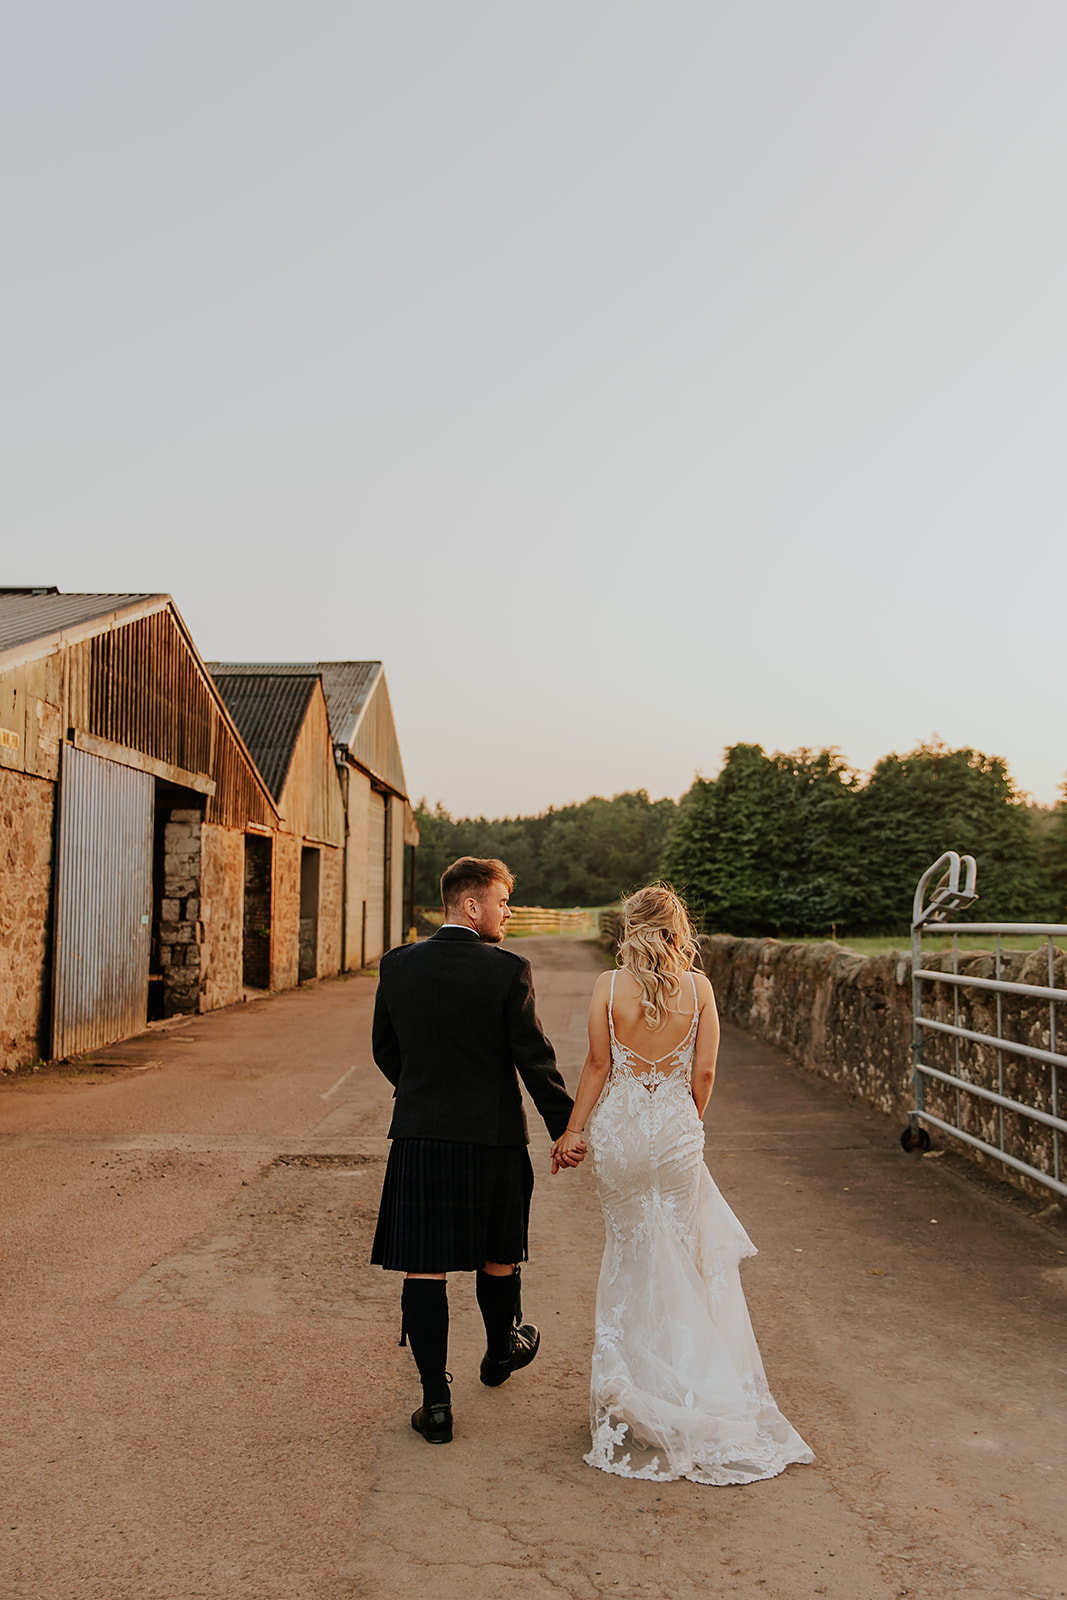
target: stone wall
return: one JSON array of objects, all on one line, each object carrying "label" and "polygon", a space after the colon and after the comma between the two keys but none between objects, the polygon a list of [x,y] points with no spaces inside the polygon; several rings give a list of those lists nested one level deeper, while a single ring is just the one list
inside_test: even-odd
[{"label": "stone wall", "polygon": [[198,1011],[200,1007],[201,963],[201,812],[195,809],[173,809],[163,829],[164,845],[163,885],[158,932],[163,990],[163,1013],[165,1017]]},{"label": "stone wall", "polygon": [[48,958],[54,793],[54,784],[15,771],[0,769],[0,999],[0,1070],[10,1070],[35,1062],[47,1054],[49,971]]},{"label": "stone wall", "polygon": [[274,857],[272,967],[271,987],[277,991],[297,986],[299,976],[299,951],[301,840],[292,835],[279,832],[274,837]]},{"label": "stone wall", "polygon": [[201,830],[201,987],[200,1010],[208,1011],[239,1002],[243,995],[243,915],[244,833],[213,824],[204,824]]},{"label": "stone wall", "polygon": [[[899,1121],[902,1129],[914,1101],[911,1074],[912,1007],[910,950],[868,958],[829,942],[812,945],[714,936],[700,940],[703,967],[712,982],[722,1016],[786,1051],[796,1062]],[[931,982],[924,1006],[926,1016],[984,1033],[997,1032],[997,995]],[[1051,1070],[1039,1062],[1003,1055],[1003,1094],[1039,1109],[1051,1110]],[[1039,1048],[1050,1048],[1049,1007],[1005,995],[1002,999],[1003,1037]],[[1005,1149],[1041,1171],[1052,1171],[1052,1132],[1016,1113],[1004,1114]],[[1010,981],[1049,984],[1048,953],[1044,950],[1003,953],[1001,976]],[[961,1046],[959,1075],[986,1088],[999,1089],[997,1052],[964,1042]],[[1000,1141],[1000,1111],[975,1097],[963,1095],[963,1129],[995,1145]],[[927,1031],[924,1054],[927,1065],[953,1071],[956,1046],[950,1037]],[[927,1081],[925,1108],[949,1122],[955,1119],[956,1090]],[[960,955],[959,971],[977,977],[995,976],[993,953],[971,952]],[[988,1161],[998,1174],[1040,1196],[1049,1192],[999,1162]],[[952,953],[924,954],[924,970],[952,971]],[[1067,987],[1064,954],[1057,951],[1053,976],[1056,987]],[[1067,1032],[1067,1007],[1062,1008],[1059,1049]],[[957,1143],[978,1161],[981,1153]]]},{"label": "stone wall", "polygon": [[344,856],[342,850],[324,846],[321,854],[318,954],[318,975],[323,976],[335,976],[341,969],[341,946]]}]

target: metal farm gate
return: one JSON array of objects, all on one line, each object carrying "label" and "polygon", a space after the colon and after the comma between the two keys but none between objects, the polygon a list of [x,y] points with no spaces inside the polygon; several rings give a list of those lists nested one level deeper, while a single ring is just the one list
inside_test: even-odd
[{"label": "metal farm gate", "polygon": [[150,775],[64,744],[62,752],[56,881],[52,1051],[56,1058],[88,1050],[140,1031],[146,1022],[152,911],[152,851],[155,781]]},{"label": "metal farm gate", "polygon": [[[1061,1113],[1058,1074],[1067,1066],[1067,1056],[1059,1046],[1058,1007],[1067,1005],[1067,985],[1063,957],[1054,941],[1067,939],[1067,924],[950,922],[945,918],[974,903],[977,871],[974,858],[947,851],[921,876],[914,896],[912,930],[913,1041],[915,1106],[902,1139],[906,1149],[930,1146],[928,1127],[936,1128],[1067,1197],[1061,1147],[1067,1124]],[[1005,935],[1035,936],[1047,943],[1047,958],[1036,951],[1026,967],[1040,966],[1044,982],[1020,981],[1002,975],[1011,958],[1001,945]],[[990,936],[994,944],[990,975],[961,972],[959,938],[961,934]],[[923,933],[952,934],[952,969],[923,968]],[[927,998],[942,984],[951,994],[951,1015],[933,1016]],[[928,1036],[949,1041],[937,1067],[926,1060]],[[964,1009],[991,1010],[988,1027],[964,1026]],[[940,874],[928,904],[924,904],[927,887]],[[1009,1037],[1011,1031],[1028,1035],[1025,1039]],[[988,958],[969,965],[991,965]]]}]

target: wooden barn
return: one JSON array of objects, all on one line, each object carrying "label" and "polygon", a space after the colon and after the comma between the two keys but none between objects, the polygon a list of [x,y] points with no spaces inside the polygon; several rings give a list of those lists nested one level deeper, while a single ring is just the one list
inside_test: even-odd
[{"label": "wooden barn", "polygon": [[342,787],[333,749],[321,676],[316,673],[227,673],[218,668],[212,676],[278,807],[278,832],[248,843],[244,891],[244,980],[246,987],[281,988],[340,971],[342,955],[343,885],[346,830]]},{"label": "wooden barn", "polygon": [[0,946],[0,1049],[6,1067],[83,1051],[136,1032],[152,1017],[210,1009],[240,1000],[243,992],[243,885],[250,840],[274,838],[279,826],[278,809],[170,596],[163,594],[62,594],[54,589],[0,589]]},{"label": "wooden barn", "polygon": [[237,678],[306,679],[312,676],[320,678],[343,796],[345,823],[342,964],[347,971],[375,963],[386,949],[405,941],[412,924],[414,853],[419,834],[408,793],[384,670],[378,660],[304,663],[210,663],[210,669],[229,697]]}]

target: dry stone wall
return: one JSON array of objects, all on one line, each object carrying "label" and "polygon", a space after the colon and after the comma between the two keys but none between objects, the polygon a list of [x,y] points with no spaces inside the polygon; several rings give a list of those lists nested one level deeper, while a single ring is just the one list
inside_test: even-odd
[{"label": "dry stone wall", "polygon": [[318,954],[318,971],[320,976],[334,976],[341,970],[341,942],[343,887],[343,851],[327,847],[322,849]]},{"label": "dry stone wall", "polygon": [[274,837],[274,884],[272,962],[272,988],[279,990],[295,987],[299,980],[300,869],[301,857],[301,840],[291,835],[279,832]]},{"label": "dry stone wall", "polygon": [[199,1011],[200,1001],[202,924],[200,910],[201,886],[201,812],[195,809],[173,809],[164,828],[163,898],[161,902],[159,928],[160,960],[163,984],[163,1014],[167,1016]]},{"label": "dry stone wall", "polygon": [[201,901],[200,905],[201,1011],[208,1011],[240,1002],[243,995],[243,917],[244,833],[214,824],[204,824],[201,829]]},{"label": "dry stone wall", "polygon": [[[719,935],[700,940],[702,962],[724,1017],[789,1053],[796,1062],[904,1124],[914,1103],[911,1072],[912,1005],[910,949],[868,958],[834,944],[792,944]],[[1052,1073],[1048,1065],[971,1044],[928,1030],[924,1048],[925,1063],[991,1089],[1039,1109],[1052,1110]],[[998,1032],[997,995],[932,981],[924,998],[925,1015],[983,1033]],[[1049,1006],[1004,995],[999,1015],[1002,1037],[1043,1049],[1053,1048]],[[1040,1171],[1053,1171],[1052,1131],[1016,1113],[1004,1113],[1004,1148]],[[1001,976],[1009,981],[1050,984],[1048,949],[1003,953]],[[976,1097],[963,1094],[963,1129],[999,1146],[1001,1111]],[[948,1121],[955,1121],[956,1090],[927,1081],[925,1108]],[[990,951],[961,954],[959,971],[981,979],[995,976],[995,957]],[[1048,1191],[998,1162],[989,1162],[996,1173],[1045,1198]],[[923,969],[951,972],[952,954],[924,954]],[[1067,988],[1064,954],[1056,951],[1051,979],[1055,986]],[[1061,1007],[1059,1049],[1067,1042],[1067,1007]],[[967,1154],[985,1160],[970,1147]]]},{"label": "dry stone wall", "polygon": [[55,785],[15,771],[0,769],[0,1020],[0,1070],[10,1070],[35,1062],[47,1054],[48,940]]}]

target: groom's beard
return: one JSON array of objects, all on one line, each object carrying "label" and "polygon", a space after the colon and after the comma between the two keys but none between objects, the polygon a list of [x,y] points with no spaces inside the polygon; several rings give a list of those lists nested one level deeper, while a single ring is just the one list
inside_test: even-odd
[{"label": "groom's beard", "polygon": [[494,934],[478,930],[478,936],[481,942],[491,945],[502,943],[506,934],[503,927]]}]

